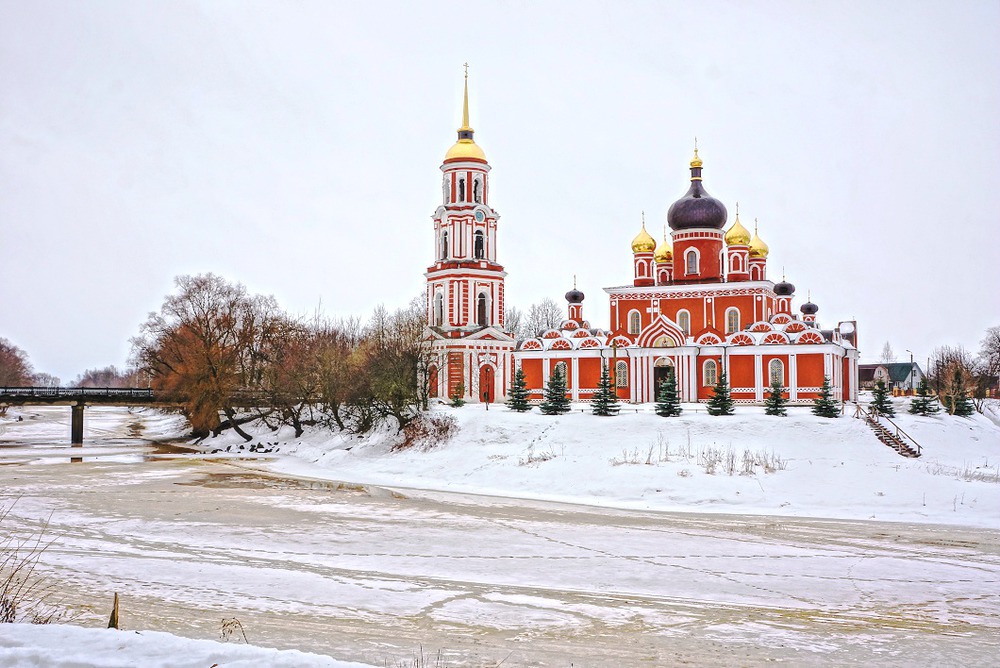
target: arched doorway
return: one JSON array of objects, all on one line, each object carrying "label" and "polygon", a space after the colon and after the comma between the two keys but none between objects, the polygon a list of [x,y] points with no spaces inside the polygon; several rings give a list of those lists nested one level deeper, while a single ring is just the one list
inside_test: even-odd
[{"label": "arched doorway", "polygon": [[496,401],[494,386],[495,372],[491,366],[485,365],[480,368],[479,379],[479,399],[485,403],[491,403]]},{"label": "arched doorway", "polygon": [[653,387],[654,397],[658,394],[661,384],[669,378],[676,380],[675,369],[672,360],[665,357],[661,357],[654,362],[654,389]]}]

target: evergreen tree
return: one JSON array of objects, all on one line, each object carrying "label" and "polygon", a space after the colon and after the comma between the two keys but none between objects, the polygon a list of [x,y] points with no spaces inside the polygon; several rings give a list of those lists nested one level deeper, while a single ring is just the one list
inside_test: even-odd
[{"label": "evergreen tree", "polygon": [[730,396],[730,389],[728,385],[726,374],[724,372],[719,375],[717,384],[713,387],[713,395],[709,400],[707,404],[707,410],[709,414],[714,416],[734,414],[734,403]]},{"label": "evergreen tree", "polygon": [[514,376],[513,381],[508,393],[508,400],[505,402],[509,409],[519,412],[531,411],[531,407],[528,401],[529,394],[527,389],[525,375],[523,369],[519,367],[516,371]]},{"label": "evergreen tree", "polygon": [[789,402],[784,396],[780,382],[776,380],[771,386],[765,401],[765,414],[773,416],[787,416],[786,404]]},{"label": "evergreen tree", "polygon": [[921,379],[916,395],[912,401],[909,409],[909,413],[919,415],[926,416],[938,413],[940,409],[935,396],[932,395],[926,376]]},{"label": "evergreen tree", "polygon": [[682,411],[678,395],[675,377],[673,373],[668,373],[667,378],[661,382],[655,406],[655,410],[656,414],[662,417],[672,417],[679,416]]},{"label": "evergreen tree", "polygon": [[956,366],[952,383],[953,392],[951,396],[946,398],[949,403],[948,407],[951,414],[959,416],[971,416],[975,411],[975,407],[970,397],[966,384],[963,379],[961,369]]},{"label": "evergreen tree", "polygon": [[873,391],[873,400],[870,404],[870,408],[879,414],[889,417],[895,416],[894,408],[890,398],[889,391],[884,381],[880,379],[875,384]]},{"label": "evergreen tree", "polygon": [[570,402],[566,395],[566,379],[561,367],[557,365],[550,377],[545,389],[543,400],[539,406],[542,413],[546,415],[555,415],[569,412],[570,408]]},{"label": "evergreen tree", "polygon": [[833,418],[839,417],[840,410],[836,401],[833,397],[832,387],[828,376],[824,376],[824,380],[820,390],[820,396],[814,400],[813,414],[820,417]]},{"label": "evergreen tree", "polygon": [[597,389],[593,396],[591,401],[592,411],[594,415],[604,416],[617,415],[619,411],[619,407],[617,395],[611,384],[608,366],[603,364],[601,374]]},{"label": "evergreen tree", "polygon": [[451,401],[451,406],[457,408],[465,405],[464,394],[465,389],[463,383],[459,383],[454,388],[449,397]]}]

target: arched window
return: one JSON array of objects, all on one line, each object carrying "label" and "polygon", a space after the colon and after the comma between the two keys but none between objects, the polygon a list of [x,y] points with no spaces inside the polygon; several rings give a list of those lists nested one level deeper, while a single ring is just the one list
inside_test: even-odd
[{"label": "arched window", "polygon": [[436,326],[442,326],[444,318],[443,319],[444,311],[444,298],[442,292],[439,291],[435,293],[433,304],[433,324]]},{"label": "arched window", "polygon": [[484,259],[485,234],[481,231],[476,231],[474,234],[474,255],[476,259]]},{"label": "arched window", "polygon": [[742,259],[738,254],[733,254],[730,259],[730,271],[736,273],[742,273]]},{"label": "arched window", "polygon": [[772,359],[769,364],[769,374],[770,384],[773,385],[777,384],[780,386],[784,386],[784,367],[783,362],[779,359]]},{"label": "arched window", "polygon": [[646,277],[646,265],[645,261],[639,260],[636,265],[636,275],[639,277]]},{"label": "arched window", "polygon": [[615,367],[615,387],[628,387],[628,365],[626,361],[621,360],[616,362]]},{"label": "arched window", "polygon": [[465,181],[462,177],[458,181],[458,193],[459,191],[458,201],[464,202],[466,199]]},{"label": "arched window", "polygon": [[697,250],[691,249],[686,252],[685,256],[686,274],[689,275],[698,274],[698,255]]},{"label": "arched window", "polygon": [[717,363],[713,360],[708,360],[704,363],[703,370],[703,385],[707,387],[716,385],[718,381],[718,368]]},{"label": "arched window", "polygon": [[441,259],[446,259],[449,254],[449,235],[447,230],[442,232],[441,239]]},{"label": "arched window", "polygon": [[474,180],[473,187],[473,194],[475,203],[481,203],[481,182],[478,178]]},{"label": "arched window", "polygon": [[479,326],[484,327],[488,325],[488,299],[486,293],[479,293],[477,301],[477,322]]},{"label": "arched window", "polygon": [[761,276],[760,267],[757,265],[751,265],[751,280],[760,280]]},{"label": "arched window", "polygon": [[685,309],[677,312],[676,321],[678,326],[686,335],[690,335],[690,315]]},{"label": "arched window", "polygon": [[628,334],[636,335],[640,333],[641,325],[641,318],[640,314],[636,309],[629,312],[628,321]]},{"label": "arched window", "polygon": [[731,334],[740,330],[740,311],[736,308],[729,308],[726,312],[726,333]]},{"label": "arched window", "polygon": [[443,180],[443,195],[444,203],[449,203],[450,193],[450,179],[447,175]]}]

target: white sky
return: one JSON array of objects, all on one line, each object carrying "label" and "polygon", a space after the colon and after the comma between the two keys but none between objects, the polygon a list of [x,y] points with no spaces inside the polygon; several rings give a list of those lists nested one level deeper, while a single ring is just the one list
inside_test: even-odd
[{"label": "white sky", "polygon": [[85,368],[126,363],[128,343],[149,311],[158,309],[177,274],[214,272],[274,297],[292,313],[365,314],[380,302],[395,308],[419,293],[434,250],[430,217],[441,196],[439,166],[460,122],[462,62],[470,62],[471,122],[493,168],[491,202],[501,215],[499,259],[506,266],[508,299],[523,309],[548,295],[560,301],[577,274],[590,321],[608,326],[607,300],[601,288],[631,281],[630,244],[644,209],[650,231],[657,237],[670,204],[686,191],[693,136],[698,135],[707,189],[750,227],[755,216],[770,250],[769,277],[780,281],[782,268],[797,287],[796,310],[810,289],[822,324],[857,317],[864,361],[874,361],[887,339],[902,361],[910,348],[922,363],[935,345],[960,343],[976,350],[986,328],[1000,323],[1000,248],[995,239],[1000,206],[1000,2],[377,3],[280,2],[0,2],[0,334],[27,351],[37,369],[71,380]]}]

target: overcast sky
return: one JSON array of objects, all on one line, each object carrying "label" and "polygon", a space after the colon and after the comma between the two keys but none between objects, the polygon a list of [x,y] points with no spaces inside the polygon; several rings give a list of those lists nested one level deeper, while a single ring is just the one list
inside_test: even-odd
[{"label": "overcast sky", "polygon": [[1000,132],[1000,2],[475,2],[445,3],[221,2],[56,2],[0,0],[0,333],[28,353],[36,369],[71,380],[84,369],[127,362],[129,343],[149,311],[158,310],[176,275],[213,272],[269,295],[294,314],[367,315],[377,303],[400,307],[423,290],[423,273],[433,258],[431,215],[441,198],[439,166],[461,120],[462,62],[470,63],[471,123],[493,169],[491,203],[500,212],[499,261],[506,266],[508,300],[523,309],[548,295],[560,301],[576,275],[593,325],[608,326],[608,302],[601,288],[631,282],[630,248],[644,209],[650,233],[660,236],[669,205],[686,192],[693,137],[698,136],[707,190],[750,226],[759,217],[761,237],[770,245],[769,278],[780,281],[782,269],[797,288],[796,310],[810,290],[824,325],[857,318],[863,361],[875,361],[887,339],[903,361],[911,349],[920,362],[940,343],[976,348],[987,326],[1000,325]]}]

